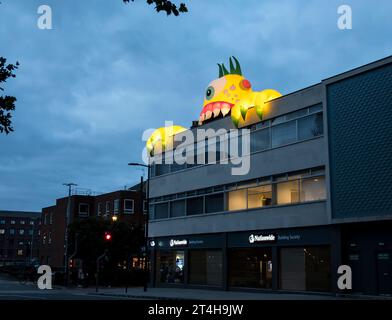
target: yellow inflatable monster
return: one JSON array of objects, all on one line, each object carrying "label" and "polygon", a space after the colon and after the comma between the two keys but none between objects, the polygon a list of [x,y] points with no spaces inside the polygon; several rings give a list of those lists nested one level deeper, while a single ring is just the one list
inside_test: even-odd
[{"label": "yellow inflatable monster", "polygon": [[[218,64],[219,68],[219,78],[211,82],[206,90],[203,108],[199,117],[199,125],[206,121],[220,116],[224,117],[230,113],[233,123],[237,128],[240,121],[244,121],[249,108],[254,107],[257,114],[261,121],[263,110],[263,105],[267,102],[281,96],[279,92],[272,89],[268,89],[258,92],[253,91],[249,80],[243,77],[240,65],[236,57],[229,58],[230,68],[229,72],[223,64]],[[232,58],[235,60],[235,67],[233,63]]]}]

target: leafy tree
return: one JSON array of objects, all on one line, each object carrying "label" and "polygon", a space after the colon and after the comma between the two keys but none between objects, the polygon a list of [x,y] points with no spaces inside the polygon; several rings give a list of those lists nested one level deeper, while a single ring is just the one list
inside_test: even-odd
[{"label": "leafy tree", "polygon": [[[165,11],[167,15],[169,15],[174,14],[172,15],[177,16],[181,13],[189,12],[185,4],[181,2],[179,6],[168,0],[146,0],[149,5],[155,4],[155,8],[156,12]],[[124,3],[129,3],[130,0],[123,0]],[[134,2],[134,0],[130,1]]]},{"label": "leafy tree", "polygon": [[[89,273],[89,277],[92,278],[96,270],[96,258],[101,255],[107,250],[109,260],[101,262],[105,267],[106,278],[113,279],[116,275],[117,266],[125,261],[128,261],[130,256],[135,255],[140,256],[144,240],[143,235],[143,229],[139,226],[135,226],[129,223],[117,221],[112,222],[95,217],[91,217],[86,219],[79,219],[74,221],[69,227],[70,251],[70,255],[75,248],[77,252],[76,258],[83,260],[83,269]],[[105,232],[111,232],[112,238],[109,242],[104,239]],[[77,236],[77,247],[76,249],[74,241]]]},{"label": "leafy tree", "polygon": [[[15,106],[16,98],[12,96],[4,95],[6,96],[0,95],[0,133],[4,132],[7,134],[13,131],[11,119],[12,118],[11,111],[15,111]],[[16,64],[7,64],[6,58],[0,56],[0,84],[7,81],[7,79],[15,77],[14,71],[18,68],[19,64],[17,61]],[[0,86],[0,91],[4,91],[4,88]]]}]

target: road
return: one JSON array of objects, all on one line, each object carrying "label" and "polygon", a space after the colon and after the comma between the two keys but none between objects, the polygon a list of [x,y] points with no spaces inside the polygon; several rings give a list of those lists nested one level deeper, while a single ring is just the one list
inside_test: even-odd
[{"label": "road", "polygon": [[35,285],[31,283],[24,284],[6,275],[0,274],[0,300],[115,300],[130,299],[125,297],[112,296],[100,296],[87,294],[93,290],[91,289],[63,289],[41,290]]}]

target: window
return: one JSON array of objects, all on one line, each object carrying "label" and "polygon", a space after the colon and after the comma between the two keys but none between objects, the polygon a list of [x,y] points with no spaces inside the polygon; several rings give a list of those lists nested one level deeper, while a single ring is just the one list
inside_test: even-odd
[{"label": "window", "polygon": [[10,235],[14,235],[15,233],[15,229],[10,229],[9,232]]},{"label": "window", "polygon": [[119,199],[115,199],[114,202],[114,213],[118,213],[120,209],[120,201]]},{"label": "window", "polygon": [[52,237],[50,236],[52,236],[51,232],[49,232],[48,237],[48,244],[51,244],[52,242]]},{"label": "window", "polygon": [[261,186],[253,188],[249,188],[248,191],[248,208],[254,208],[267,206],[272,204],[272,186],[270,185],[264,185],[266,186]]},{"label": "window", "polygon": [[127,213],[133,213],[134,211],[134,200],[132,199],[125,199],[124,202],[124,212]]},{"label": "window", "polygon": [[29,224],[32,225],[34,225],[34,221],[32,219]]},{"label": "window", "polygon": [[106,203],[106,212],[105,210],[106,214],[110,214],[110,203],[108,200]]},{"label": "window", "polygon": [[20,224],[23,225],[25,224],[25,220],[20,220]]},{"label": "window", "polygon": [[33,234],[33,229],[30,229],[28,232],[28,233],[31,237]]},{"label": "window", "polygon": [[156,278],[159,283],[184,283],[184,275],[185,255],[185,251],[157,251],[157,266],[156,270],[157,274],[157,278]]},{"label": "window", "polygon": [[218,250],[191,250],[189,253],[189,269],[189,283],[199,285],[222,286],[223,262],[222,251]]},{"label": "window", "polygon": [[171,208],[170,209],[170,217],[177,217],[184,216],[185,214],[185,200],[180,200],[176,201],[172,201],[170,204]]},{"label": "window", "polygon": [[17,250],[17,254],[18,256],[22,256],[23,255],[23,251],[24,250],[21,249]]},{"label": "window", "polygon": [[270,130],[268,129],[263,129],[265,130],[260,130],[253,132],[251,132],[250,137],[250,152],[254,152],[264,150],[270,148]]},{"label": "window", "polygon": [[205,197],[205,205],[206,213],[209,213],[220,212],[224,211],[224,194],[222,193],[218,193],[220,194],[215,194],[209,195]]},{"label": "window", "polygon": [[97,215],[100,216],[101,216],[103,212],[102,211],[102,204],[100,201],[98,204]]},{"label": "window", "polygon": [[44,216],[44,225],[47,225],[47,213],[45,213]]},{"label": "window", "polygon": [[7,222],[4,220],[0,220],[0,224],[3,225]]},{"label": "window", "polygon": [[246,189],[242,189],[240,190],[232,191],[228,193],[228,209],[229,211],[246,209],[247,205],[247,191]]},{"label": "window", "polygon": [[187,215],[192,215],[203,214],[204,210],[204,201],[203,197],[194,197],[196,198],[191,198],[187,199]]},{"label": "window", "polygon": [[24,235],[25,234],[25,230],[24,229],[20,229],[19,231],[19,235]]},{"label": "window", "polygon": [[16,221],[15,220],[11,220],[10,224],[11,223],[12,224],[16,224]]},{"label": "window", "polygon": [[275,147],[295,142],[297,140],[296,127],[296,121],[293,121],[286,123],[275,126],[272,127],[272,147]]},{"label": "window", "polygon": [[49,224],[52,225],[53,223],[53,212],[51,212],[49,216]]},{"label": "window", "polygon": [[301,188],[300,186],[301,194],[301,201],[313,201],[322,200],[326,199],[325,180],[325,176],[320,176],[322,177],[315,177],[301,180]]},{"label": "window", "polygon": [[5,229],[0,229],[0,235],[6,234],[5,233]]},{"label": "window", "polygon": [[155,219],[163,219],[168,218],[168,203],[166,202],[164,203],[160,203],[155,205],[155,215],[154,213]]},{"label": "window", "polygon": [[147,206],[148,202],[149,201],[145,200],[143,202],[143,213],[146,213],[147,211]]},{"label": "window", "polygon": [[88,216],[89,209],[89,205],[84,203],[80,203],[79,206],[79,215],[82,216]]},{"label": "window", "polygon": [[319,136],[323,134],[323,117],[322,113],[318,113],[298,120],[298,139],[301,140],[309,139],[315,137]]},{"label": "window", "polygon": [[293,181],[283,182],[277,184],[277,204],[287,204],[299,202],[299,180],[295,180]]}]

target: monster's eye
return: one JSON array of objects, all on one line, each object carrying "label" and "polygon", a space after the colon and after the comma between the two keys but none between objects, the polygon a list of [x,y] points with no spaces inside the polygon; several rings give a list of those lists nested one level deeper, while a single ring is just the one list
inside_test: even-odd
[{"label": "monster's eye", "polygon": [[206,99],[208,100],[212,99],[212,98],[214,95],[215,91],[213,87],[211,86],[209,86],[206,91]]},{"label": "monster's eye", "polygon": [[250,80],[244,79],[242,81],[241,79],[240,86],[241,88],[245,90],[249,90],[251,87],[251,83],[248,81]]}]

